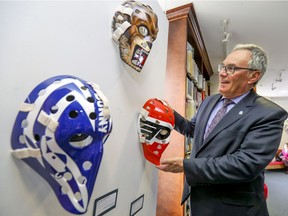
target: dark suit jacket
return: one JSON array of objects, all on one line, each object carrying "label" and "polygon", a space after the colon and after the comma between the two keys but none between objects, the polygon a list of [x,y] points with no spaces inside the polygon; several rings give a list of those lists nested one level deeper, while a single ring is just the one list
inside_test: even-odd
[{"label": "dark suit jacket", "polygon": [[175,129],[179,132],[189,137],[194,137],[194,142],[192,151],[189,159],[184,159],[184,166],[185,182],[182,203],[190,196],[192,216],[197,216],[249,216],[264,216],[268,215],[266,203],[264,196],[264,172],[265,168],[274,157],[280,143],[283,127],[283,123],[288,116],[286,111],[274,103],[258,95],[253,90],[231,109],[222,119],[211,132],[204,141],[203,138],[206,125],[212,109],[222,96],[218,94],[208,97],[203,101],[196,114],[191,120],[187,120],[175,111]]}]

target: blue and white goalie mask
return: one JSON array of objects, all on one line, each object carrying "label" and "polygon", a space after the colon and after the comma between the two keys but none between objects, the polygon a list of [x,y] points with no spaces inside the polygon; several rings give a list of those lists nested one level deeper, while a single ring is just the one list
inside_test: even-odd
[{"label": "blue and white goalie mask", "polygon": [[44,81],[34,88],[25,101],[21,106],[15,121],[11,138],[12,154],[16,157],[24,161],[47,181],[53,190],[63,208],[69,212],[75,214],[84,214],[87,210],[88,205],[93,189],[101,162],[103,151],[103,145],[107,139],[112,129],[112,123],[107,99],[101,91],[98,85],[88,82],[73,76],[64,75],[52,77]]}]

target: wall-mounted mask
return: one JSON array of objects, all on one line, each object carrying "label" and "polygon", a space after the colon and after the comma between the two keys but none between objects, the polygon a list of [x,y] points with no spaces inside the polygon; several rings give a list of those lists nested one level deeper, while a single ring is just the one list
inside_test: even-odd
[{"label": "wall-mounted mask", "polygon": [[11,138],[12,154],[16,157],[24,161],[47,181],[53,190],[63,208],[74,214],[82,214],[86,212],[96,179],[103,153],[103,145],[107,139],[112,129],[112,122],[108,105],[108,101],[100,89],[98,85],[88,82],[76,77],[63,75],[53,77],[46,80],[35,87],[21,106],[15,121]]},{"label": "wall-mounted mask", "polygon": [[174,127],[175,123],[174,115],[173,111],[166,102],[155,98],[147,100],[140,112],[138,119],[138,129],[139,139],[142,144],[144,156],[147,160],[156,165],[159,165],[162,154],[167,147],[170,142],[170,134]]},{"label": "wall-mounted mask", "polygon": [[151,50],[153,42],[156,39],[158,31],[158,20],[157,16],[153,11],[151,7],[136,1],[125,1],[117,10],[114,15],[112,24],[113,38],[116,43],[118,43],[120,52],[121,59],[128,65],[140,73]]}]

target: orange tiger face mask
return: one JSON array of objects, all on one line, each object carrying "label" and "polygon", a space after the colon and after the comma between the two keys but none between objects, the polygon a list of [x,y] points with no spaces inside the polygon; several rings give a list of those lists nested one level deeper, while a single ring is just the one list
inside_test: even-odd
[{"label": "orange tiger face mask", "polygon": [[145,63],[152,48],[152,45],[156,38],[159,30],[158,27],[158,18],[150,6],[134,1],[125,1],[117,11],[114,15],[112,25],[113,37],[114,41],[118,43],[119,46],[120,56],[123,61],[132,68],[140,73]]}]

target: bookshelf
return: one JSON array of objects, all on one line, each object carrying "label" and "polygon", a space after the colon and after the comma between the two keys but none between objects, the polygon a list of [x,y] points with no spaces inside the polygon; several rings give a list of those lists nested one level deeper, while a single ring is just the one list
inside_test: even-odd
[{"label": "bookshelf", "polygon": [[[197,108],[205,96],[210,94],[209,85],[210,77],[213,73],[211,66],[195,13],[193,3],[191,3],[167,11],[166,14],[169,21],[168,51],[167,58],[167,65],[165,87],[165,98],[173,108],[182,115],[188,118],[193,116]],[[183,206],[180,206],[184,179],[184,175],[180,173],[176,174],[171,173],[159,172],[158,183],[158,192],[156,216],[170,215],[177,216],[189,216],[189,207],[188,203]],[[172,131],[170,144],[163,154],[162,158],[181,157],[189,157],[189,153],[193,147],[193,140],[186,138],[175,131]]]}]

